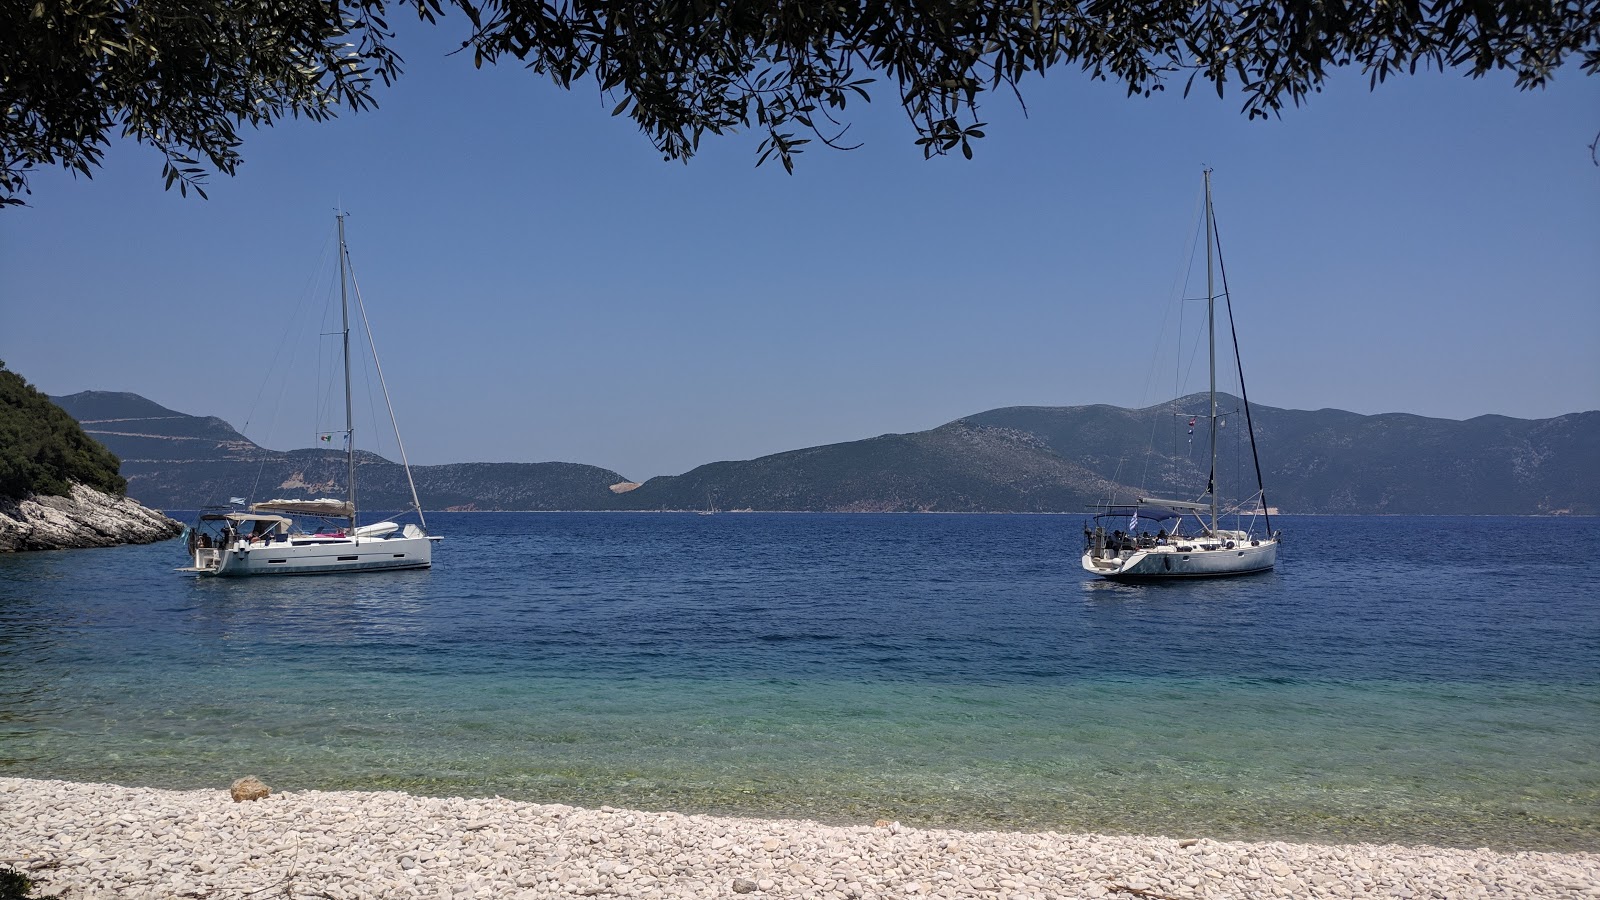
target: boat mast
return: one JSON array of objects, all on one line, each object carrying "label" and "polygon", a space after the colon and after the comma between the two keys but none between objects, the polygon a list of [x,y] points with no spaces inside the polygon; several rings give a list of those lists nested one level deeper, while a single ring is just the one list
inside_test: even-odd
[{"label": "boat mast", "polygon": [[1213,247],[1214,225],[1211,191],[1211,169],[1204,169],[1206,221],[1207,297],[1210,379],[1209,387],[1210,403],[1210,440],[1211,450],[1210,471],[1208,477],[1208,490],[1210,494],[1211,530],[1214,536],[1218,523],[1218,502],[1215,481],[1217,454],[1217,409],[1216,386],[1215,319],[1214,313],[1215,295],[1213,283]]},{"label": "boat mast", "polygon": [[344,227],[346,214],[341,212],[336,214],[338,224],[343,353],[347,458],[347,499],[350,506],[349,524],[352,532],[356,526],[356,476],[353,433],[353,415],[350,368],[350,334],[347,295],[347,252]]}]

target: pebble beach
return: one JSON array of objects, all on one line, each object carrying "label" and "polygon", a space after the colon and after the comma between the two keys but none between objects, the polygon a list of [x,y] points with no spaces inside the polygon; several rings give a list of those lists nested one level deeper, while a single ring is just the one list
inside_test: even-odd
[{"label": "pebble beach", "polygon": [[1507,852],[1405,846],[1222,842],[1196,834],[1164,837],[914,829],[889,821],[851,826],[527,803],[497,798],[429,798],[389,792],[276,791],[261,799],[236,802],[227,789],[179,791],[0,777],[0,862],[35,880],[35,895],[74,900],[93,898],[529,898],[564,897],[699,898],[739,896],[857,900],[861,898],[1143,898],[1273,898],[1277,897],[1490,898],[1600,898],[1600,853]]}]

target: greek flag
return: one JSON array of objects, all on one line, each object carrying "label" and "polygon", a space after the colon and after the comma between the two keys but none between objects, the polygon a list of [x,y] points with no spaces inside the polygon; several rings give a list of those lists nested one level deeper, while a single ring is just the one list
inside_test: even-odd
[{"label": "greek flag", "polygon": [[244,505],[246,502],[246,498],[242,497],[230,497],[230,505]]},{"label": "greek flag", "polygon": [[1128,526],[1128,530],[1130,534],[1134,533],[1137,528],[1139,520],[1137,510],[1135,510],[1131,518]]}]

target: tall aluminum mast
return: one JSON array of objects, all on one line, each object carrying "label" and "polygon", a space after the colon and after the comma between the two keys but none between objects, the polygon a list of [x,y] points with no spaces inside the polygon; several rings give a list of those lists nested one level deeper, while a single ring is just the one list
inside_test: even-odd
[{"label": "tall aluminum mast", "polygon": [[1208,490],[1210,494],[1211,530],[1214,536],[1218,523],[1218,500],[1216,488],[1217,432],[1216,365],[1214,307],[1215,295],[1213,281],[1213,248],[1214,224],[1211,191],[1211,169],[1204,169],[1206,224],[1207,290],[1210,370],[1210,438],[1211,450],[1210,471],[1208,475]]},{"label": "tall aluminum mast", "polygon": [[347,462],[347,493],[350,510],[349,522],[352,532],[356,526],[356,472],[354,452],[352,399],[350,365],[350,334],[347,295],[347,252],[344,227],[346,214],[341,212],[336,215],[338,225],[341,303],[346,426]]}]

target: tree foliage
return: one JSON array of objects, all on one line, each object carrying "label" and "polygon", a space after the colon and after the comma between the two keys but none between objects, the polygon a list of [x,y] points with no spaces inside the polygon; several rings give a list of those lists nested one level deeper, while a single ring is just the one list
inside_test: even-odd
[{"label": "tree foliage", "polygon": [[207,168],[233,175],[241,161],[239,126],[267,126],[286,116],[323,120],[343,109],[359,110],[374,106],[373,78],[388,82],[399,69],[380,0],[9,0],[0,6],[0,204],[17,203],[28,190],[28,173],[37,166],[58,165],[91,178],[113,133],[157,148],[164,156],[165,186],[200,192]]},{"label": "tree foliage", "polygon": [[119,473],[119,458],[86,434],[73,418],[0,362],[0,498],[21,498],[30,494],[67,495],[73,482],[119,496],[125,493],[126,483]]},{"label": "tree foliage", "polygon": [[810,139],[847,146],[846,107],[885,81],[916,130],[925,154],[972,153],[971,140],[984,136],[978,110],[987,91],[1019,92],[1026,77],[1068,67],[1147,96],[1174,83],[1238,89],[1249,117],[1272,115],[1318,91],[1331,70],[1355,66],[1375,84],[1420,69],[1458,70],[1474,77],[1506,69],[1521,88],[1538,87],[1574,55],[1587,75],[1600,71],[1600,4],[1587,0],[788,0],[75,0],[14,0],[0,5],[0,205],[19,202],[32,167],[53,164],[90,176],[114,131],[162,151],[168,187],[199,190],[208,168],[232,174],[240,163],[240,126],[265,126],[287,115],[318,119],[374,105],[376,87],[400,73],[389,9],[430,22],[459,14],[471,28],[462,45],[479,65],[512,59],[565,88],[589,82],[616,100],[615,114],[629,114],[666,159],[686,159],[705,135],[752,128],[763,134],[759,161],[776,158],[787,168]]},{"label": "tree foliage", "polygon": [[[8,866],[0,866],[0,900],[30,900],[30,895],[36,886],[35,882],[24,874]],[[38,900],[46,900],[45,897]]]}]

